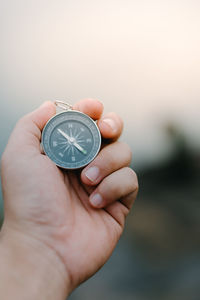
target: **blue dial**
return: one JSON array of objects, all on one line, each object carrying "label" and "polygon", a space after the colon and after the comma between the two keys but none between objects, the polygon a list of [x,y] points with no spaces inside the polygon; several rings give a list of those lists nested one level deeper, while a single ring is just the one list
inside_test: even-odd
[{"label": "blue dial", "polygon": [[48,121],[43,130],[42,135],[42,143],[45,154],[58,166],[65,169],[76,169],[81,168],[85,166],[91,162],[96,156],[100,150],[101,142],[101,135],[99,130],[95,122],[88,116],[78,111],[70,110],[63,112],[56,115]]}]

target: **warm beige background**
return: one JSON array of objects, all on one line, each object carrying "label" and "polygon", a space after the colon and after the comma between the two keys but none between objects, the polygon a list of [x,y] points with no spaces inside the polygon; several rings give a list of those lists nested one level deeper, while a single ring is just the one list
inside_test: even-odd
[{"label": "warm beige background", "polygon": [[[68,0],[60,0],[56,1],[48,0],[0,0],[0,68],[1,134],[5,135],[0,147],[4,148],[9,133],[13,125],[19,116],[35,107],[45,99],[69,99],[72,103],[84,97],[91,97],[98,98],[103,101],[106,111],[114,110],[121,114],[125,121],[125,130],[123,138],[133,147],[136,166],[143,166],[154,163],[160,158],[165,158],[170,148],[163,133],[163,124],[168,120],[174,122],[179,126],[183,127],[193,148],[199,144],[199,137],[200,123],[199,119],[200,99],[200,86],[199,82],[200,74],[200,2],[195,0],[170,0],[166,1],[146,0],[139,1],[129,0]],[[9,123],[4,127],[4,121]]]}]

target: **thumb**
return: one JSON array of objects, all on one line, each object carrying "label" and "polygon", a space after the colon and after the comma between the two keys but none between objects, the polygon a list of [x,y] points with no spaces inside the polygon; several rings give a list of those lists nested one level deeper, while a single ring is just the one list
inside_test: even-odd
[{"label": "thumb", "polygon": [[46,101],[38,108],[32,112],[26,115],[21,119],[22,123],[25,122],[29,123],[30,126],[35,125],[41,131],[45,125],[48,120],[56,113],[56,108],[54,103],[50,101]]},{"label": "thumb", "polygon": [[25,146],[30,146],[31,148],[40,152],[40,146],[41,132],[44,127],[46,123],[56,112],[56,108],[53,102],[47,101],[42,104],[39,108],[21,118],[17,123],[12,133],[7,146],[7,151],[11,150],[16,152],[21,151],[27,147]]}]

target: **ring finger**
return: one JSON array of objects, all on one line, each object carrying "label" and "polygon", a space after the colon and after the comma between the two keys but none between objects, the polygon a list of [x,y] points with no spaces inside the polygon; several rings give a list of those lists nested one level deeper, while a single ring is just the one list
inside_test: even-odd
[{"label": "ring finger", "polygon": [[[133,170],[131,168],[125,167],[119,170],[118,170],[105,178],[104,179],[97,187],[90,196],[89,200],[92,206],[98,208],[106,207],[107,206],[115,201],[132,194],[132,193],[138,189],[137,177]],[[127,202],[127,208],[131,208],[129,207],[128,207],[131,203],[129,205]]]}]

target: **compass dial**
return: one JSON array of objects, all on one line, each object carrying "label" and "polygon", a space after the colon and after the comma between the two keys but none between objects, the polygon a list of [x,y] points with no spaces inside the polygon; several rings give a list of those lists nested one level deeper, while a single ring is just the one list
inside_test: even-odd
[{"label": "compass dial", "polygon": [[63,112],[56,115],[48,121],[43,130],[42,137],[42,143],[45,154],[58,166],[65,169],[77,169],[83,167],[91,162],[95,158],[98,153],[100,149],[101,143],[101,136],[98,128],[95,122],[88,116],[80,112],[71,110],[69,111]]}]

